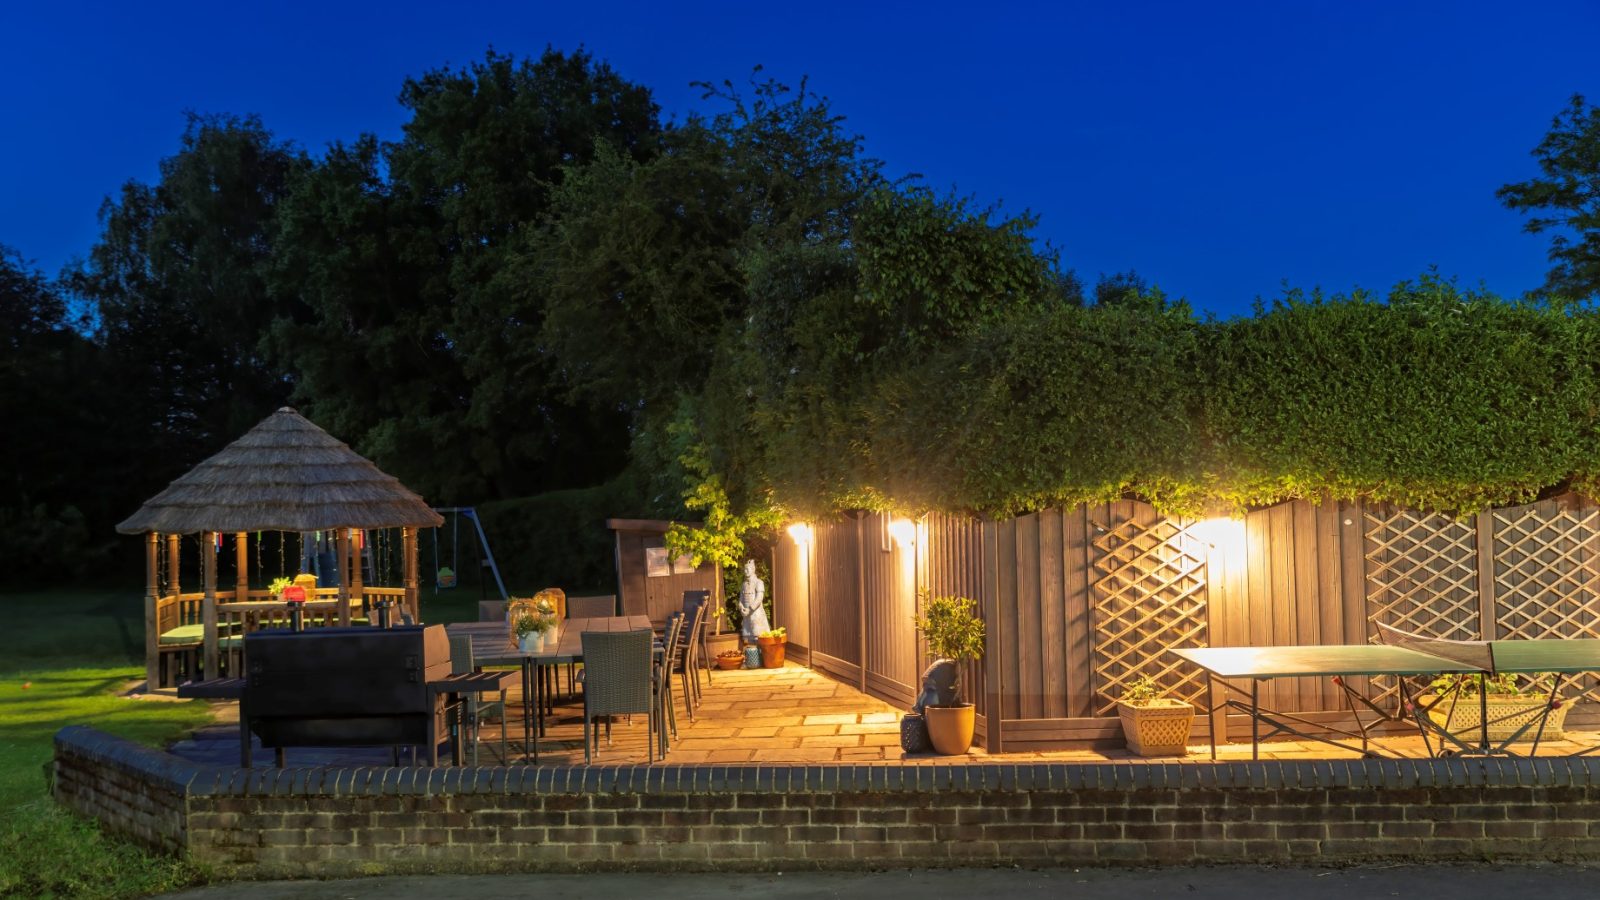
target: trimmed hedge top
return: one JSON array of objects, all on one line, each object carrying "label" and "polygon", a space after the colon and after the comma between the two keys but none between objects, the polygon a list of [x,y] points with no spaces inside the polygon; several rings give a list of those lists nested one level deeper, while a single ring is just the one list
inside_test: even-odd
[{"label": "trimmed hedge top", "polygon": [[1370,499],[1466,515],[1491,506],[1524,503],[1553,488],[1592,492],[1600,466],[1600,332],[1594,310],[1507,302],[1429,276],[1397,287],[1384,302],[1365,295],[1327,298],[1295,292],[1246,319],[1197,320],[1186,306],[1161,301],[1097,307],[1056,306],[1003,320],[897,370],[838,387],[852,402],[803,409],[807,422],[788,398],[765,404],[757,418],[804,423],[766,436],[760,465],[753,465],[754,442],[727,448],[735,470],[764,473],[746,486],[801,516],[854,506],[1012,515],[1042,508],[1137,496],[1172,514],[1212,514],[1299,498]]}]

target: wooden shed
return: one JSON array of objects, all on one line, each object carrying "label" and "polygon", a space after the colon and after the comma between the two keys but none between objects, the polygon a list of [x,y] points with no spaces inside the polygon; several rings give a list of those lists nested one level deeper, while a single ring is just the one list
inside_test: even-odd
[{"label": "wooden shed", "polygon": [[623,615],[646,615],[659,626],[669,613],[681,609],[683,592],[693,590],[709,590],[713,596],[713,609],[721,610],[723,594],[721,570],[708,562],[695,568],[687,557],[672,558],[665,545],[665,533],[673,523],[665,520],[609,519],[606,526],[613,531],[619,595]]}]

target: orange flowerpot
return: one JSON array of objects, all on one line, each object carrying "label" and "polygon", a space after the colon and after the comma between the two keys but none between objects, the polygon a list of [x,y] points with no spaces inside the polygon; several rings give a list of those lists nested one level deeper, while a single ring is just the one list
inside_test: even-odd
[{"label": "orange flowerpot", "polygon": [[775,669],[783,667],[785,660],[785,651],[786,637],[772,638],[758,637],[758,642],[761,654],[763,668]]},{"label": "orange flowerpot", "polygon": [[959,755],[966,754],[971,745],[975,729],[975,706],[969,702],[955,707],[925,707],[924,714],[930,740],[936,752],[946,755]]}]

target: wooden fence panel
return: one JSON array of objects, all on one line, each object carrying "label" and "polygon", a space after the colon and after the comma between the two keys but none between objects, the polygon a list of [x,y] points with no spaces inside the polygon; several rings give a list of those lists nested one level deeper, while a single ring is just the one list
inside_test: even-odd
[{"label": "wooden fence panel", "polygon": [[818,524],[814,529],[816,559],[813,566],[813,595],[816,600],[811,610],[812,664],[854,684],[860,677],[860,552],[856,521],[846,521]]},{"label": "wooden fence panel", "polygon": [[[1201,699],[1192,673],[1166,668],[1168,647],[1187,642],[1224,646],[1363,643],[1373,639],[1373,620],[1435,636],[1460,639],[1600,637],[1600,508],[1590,501],[1567,498],[1494,511],[1466,520],[1359,502],[1280,504],[1234,520],[1168,521],[1146,504],[1127,501],[1041,512],[998,523],[931,514],[919,526],[916,544],[902,547],[889,537],[882,515],[816,527],[811,547],[786,546],[774,554],[780,618],[802,644],[794,618],[804,605],[815,665],[853,684],[865,675],[871,692],[897,703],[913,696],[926,654],[911,625],[918,589],[975,598],[991,631],[990,658],[962,673],[964,693],[979,704],[980,728],[1011,750],[1041,749],[1070,742],[1118,742],[1113,703],[1125,683],[1144,671],[1161,676],[1176,694]],[[1264,705],[1317,718],[1342,715],[1342,697],[1326,679],[1282,680],[1262,684]],[[1586,699],[1600,700],[1600,683],[1590,678],[1581,684]]]},{"label": "wooden fence panel", "polygon": [[[1530,505],[1493,511],[1490,518],[1493,527],[1492,542],[1494,634],[1503,639],[1555,639],[1595,637],[1600,628],[1600,508],[1592,504],[1547,500]],[[1575,680],[1583,700],[1600,701],[1600,683],[1593,674]]]}]

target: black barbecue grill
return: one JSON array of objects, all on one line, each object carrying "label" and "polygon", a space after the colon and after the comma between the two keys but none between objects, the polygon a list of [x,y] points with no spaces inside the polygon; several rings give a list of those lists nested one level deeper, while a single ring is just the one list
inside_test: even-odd
[{"label": "black barbecue grill", "polygon": [[240,702],[241,761],[248,766],[250,733],[260,738],[263,747],[276,749],[280,767],[287,747],[393,747],[398,761],[399,747],[424,747],[436,763],[438,745],[448,730],[446,698],[466,693],[503,689],[517,674],[500,672],[452,675],[449,641],[442,624],[386,628],[358,627],[255,631],[244,639],[245,678],[181,685],[180,696],[238,698]]}]

